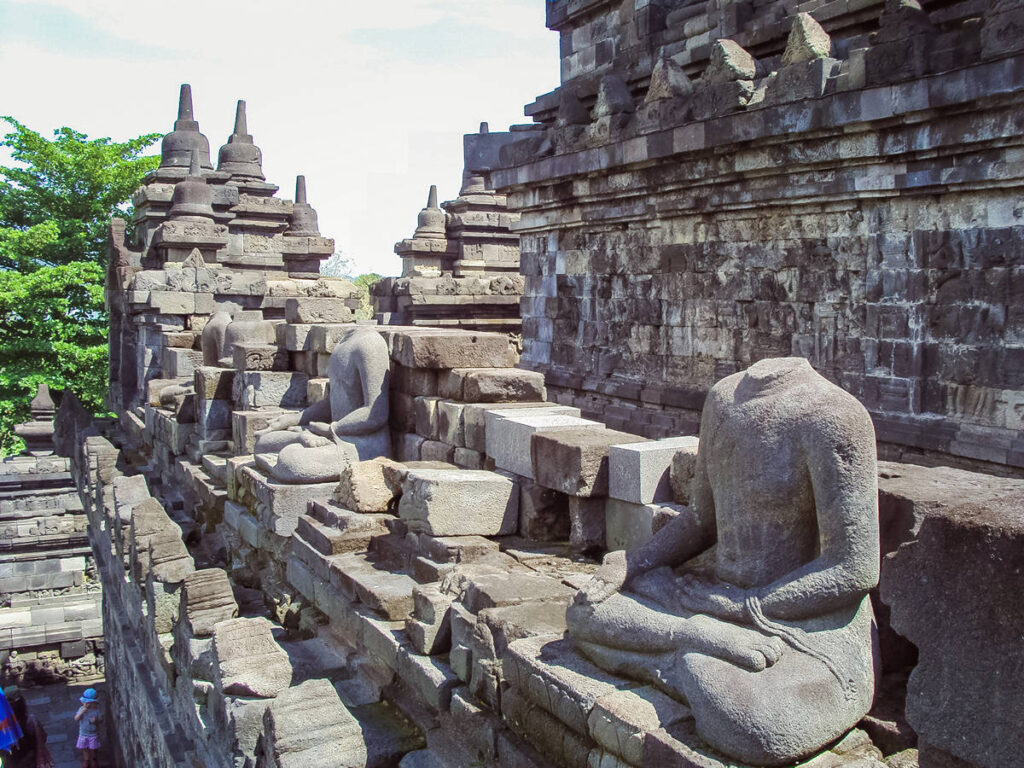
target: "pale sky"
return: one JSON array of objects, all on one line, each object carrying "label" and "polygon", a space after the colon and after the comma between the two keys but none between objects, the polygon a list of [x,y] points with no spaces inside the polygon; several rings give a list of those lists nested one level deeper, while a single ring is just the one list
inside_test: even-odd
[{"label": "pale sky", "polygon": [[118,140],[149,132],[170,132],[175,117],[180,82],[192,84],[196,120],[211,144],[212,161],[232,130],[236,99],[246,99],[249,131],[263,151],[265,176],[290,200],[298,172],[306,175],[309,201],[318,211],[321,232],[336,239],[336,248],[355,259],[357,273],[398,274],[400,266],[393,243],[411,235],[431,183],[437,184],[441,201],[456,197],[462,179],[462,136],[486,120],[494,132],[524,121],[522,106],[558,85],[558,38],[544,27],[544,0],[293,0],[287,3],[276,0],[0,0],[0,114],[7,114],[49,137],[53,129],[65,124],[94,138],[108,136]]}]

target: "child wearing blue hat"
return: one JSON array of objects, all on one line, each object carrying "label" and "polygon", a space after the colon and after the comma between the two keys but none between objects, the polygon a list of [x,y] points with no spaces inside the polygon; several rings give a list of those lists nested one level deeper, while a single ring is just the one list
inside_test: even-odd
[{"label": "child wearing blue hat", "polygon": [[97,768],[97,752],[100,746],[99,737],[99,725],[103,718],[102,712],[99,707],[97,692],[93,687],[85,690],[80,699],[82,706],[75,715],[75,719],[79,724],[79,734],[75,748],[83,750],[82,763],[82,768]]}]

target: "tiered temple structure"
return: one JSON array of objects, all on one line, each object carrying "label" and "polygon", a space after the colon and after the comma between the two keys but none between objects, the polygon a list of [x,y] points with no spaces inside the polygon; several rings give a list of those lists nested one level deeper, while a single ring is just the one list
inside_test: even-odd
[{"label": "tiered temple structure", "polygon": [[436,187],[431,185],[426,207],[420,211],[414,235],[395,244],[395,251],[402,259],[402,276],[397,278],[385,278],[374,285],[372,298],[376,318],[380,323],[502,332],[518,335],[520,331],[519,302],[523,289],[523,280],[519,273],[519,238],[510,230],[519,218],[507,210],[506,197],[488,188],[484,176],[473,168],[487,155],[494,156],[513,137],[511,133],[490,134],[487,124],[483,122],[479,133],[464,137],[465,163],[462,188],[457,199],[438,204]]},{"label": "tiered temple structure", "polygon": [[[1021,322],[1024,5],[1020,2],[707,0],[552,0],[547,23],[561,34],[562,86],[528,107],[538,126],[468,137],[464,193],[444,210],[432,194],[413,238],[400,244],[408,272],[377,297],[436,296],[408,306],[471,306],[457,286],[509,278],[509,231],[521,237],[523,357],[504,332],[354,321],[358,298],[347,281],[318,278],[315,265],[334,249],[320,234],[301,179],[292,204],[264,181],[241,109],[216,171],[184,90],[175,130],[165,138],[163,162],[138,193],[133,239],[113,222],[109,282],[114,420],[91,420],[65,396],[56,442],[79,491],[103,595],[104,653],[120,762],[128,766],[616,768],[986,768],[1018,765],[1024,750],[1021,637],[1024,632],[1024,482],[1021,475]],[[957,463],[992,472],[876,460],[876,449],[932,463]]]}]

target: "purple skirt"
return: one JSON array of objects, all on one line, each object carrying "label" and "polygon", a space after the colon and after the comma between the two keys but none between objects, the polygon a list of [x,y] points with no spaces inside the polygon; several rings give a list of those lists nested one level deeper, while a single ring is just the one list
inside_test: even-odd
[{"label": "purple skirt", "polygon": [[85,736],[79,735],[75,746],[78,749],[83,749],[98,750],[100,746],[99,738],[95,735],[89,736]]}]

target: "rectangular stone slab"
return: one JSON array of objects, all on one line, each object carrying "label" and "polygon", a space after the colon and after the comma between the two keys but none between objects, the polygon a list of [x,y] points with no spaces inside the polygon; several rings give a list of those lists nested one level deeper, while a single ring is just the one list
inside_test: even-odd
[{"label": "rectangular stone slab", "polygon": [[670,470],[673,458],[679,450],[697,446],[697,436],[683,436],[654,441],[611,446],[609,450],[609,497],[639,504],[673,501],[670,479]]},{"label": "rectangular stone slab", "polygon": [[518,520],[518,487],[511,479],[495,473],[479,470],[428,470],[409,470],[403,485],[403,493],[399,506],[399,516],[409,523],[410,529],[439,536],[478,535],[507,535],[515,532]]},{"label": "rectangular stone slab", "polygon": [[614,430],[587,428],[551,431],[540,431],[532,436],[530,448],[534,479],[541,485],[571,495],[585,497],[604,496],[608,494],[608,457],[610,446],[647,441],[645,438]]},{"label": "rectangular stone slab", "polygon": [[540,413],[531,413],[520,415],[516,413],[488,412],[486,416],[486,453],[495,463],[496,467],[534,480],[534,470],[531,458],[531,438],[535,433],[586,429],[603,429],[603,425],[597,422],[545,410]]},{"label": "rectangular stone slab", "polygon": [[213,628],[213,645],[217,661],[216,673],[217,681],[223,692],[230,695],[271,698],[290,686],[292,675],[292,666],[285,651],[274,640],[271,631],[273,625],[266,618],[238,618],[219,622]]},{"label": "rectangular stone slab", "polygon": [[501,334],[453,331],[414,331],[397,334],[393,340],[393,359],[405,366],[411,368],[445,369],[450,368],[502,368],[516,363],[515,356],[505,335]]}]

